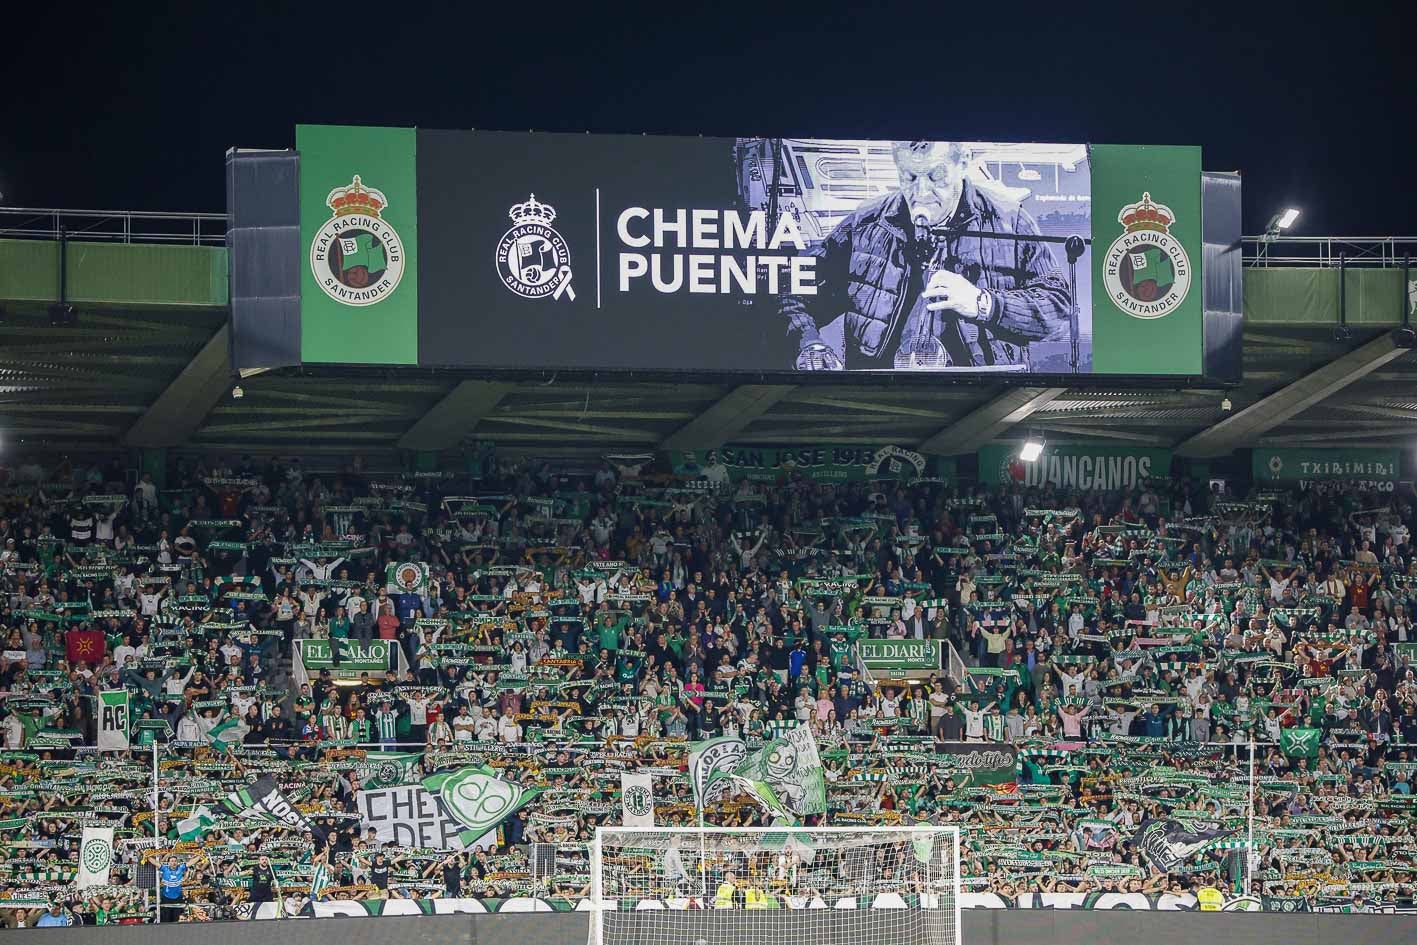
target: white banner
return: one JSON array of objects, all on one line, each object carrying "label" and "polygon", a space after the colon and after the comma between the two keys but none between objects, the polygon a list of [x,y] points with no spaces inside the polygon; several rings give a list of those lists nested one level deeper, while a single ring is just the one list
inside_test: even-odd
[{"label": "white banner", "polygon": [[113,858],[114,829],[110,827],[85,826],[83,830],[76,886],[81,889],[93,886],[103,886],[110,884],[110,874]]},{"label": "white banner", "polygon": [[130,749],[129,732],[129,694],[126,690],[101,691],[99,695],[99,713],[97,739],[97,745],[100,751],[117,750],[126,750]]},{"label": "white banner", "polygon": [[493,830],[472,844],[463,844],[459,835],[465,828],[460,822],[448,815],[439,797],[418,784],[412,784],[357,792],[357,807],[365,827],[373,827],[380,842],[391,842],[404,846],[424,847],[449,850],[493,848],[498,834]]},{"label": "white banner", "polygon": [[642,828],[654,826],[654,791],[652,774],[637,772],[621,772],[622,823],[626,827]]}]

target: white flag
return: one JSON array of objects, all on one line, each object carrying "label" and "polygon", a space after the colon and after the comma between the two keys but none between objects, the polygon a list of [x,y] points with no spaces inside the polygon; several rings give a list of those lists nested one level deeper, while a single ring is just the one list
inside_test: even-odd
[{"label": "white flag", "polygon": [[99,697],[99,714],[97,736],[97,745],[100,751],[115,750],[126,750],[130,749],[129,732],[129,692],[125,690],[101,691]]},{"label": "white flag", "polygon": [[654,795],[652,774],[644,773],[621,772],[622,826],[638,828],[654,826]]},{"label": "white flag", "polygon": [[668,882],[675,883],[688,880],[689,876],[683,861],[678,839],[674,838],[665,852],[665,856],[662,868],[663,879]]},{"label": "white flag", "polygon": [[114,828],[86,826],[83,830],[80,854],[80,863],[75,886],[81,889],[93,886],[104,886],[110,883],[110,871],[113,859]]}]

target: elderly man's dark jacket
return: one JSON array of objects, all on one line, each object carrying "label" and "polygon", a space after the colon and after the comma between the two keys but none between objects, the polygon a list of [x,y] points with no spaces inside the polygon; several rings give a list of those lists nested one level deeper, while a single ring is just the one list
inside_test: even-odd
[{"label": "elderly man's dark jacket", "polygon": [[[846,369],[892,366],[903,324],[923,287],[928,258],[915,234],[904,195],[895,193],[867,203],[842,220],[824,242],[812,251],[817,257],[816,296],[784,296],[783,312],[800,347],[817,341],[819,328],[843,314]],[[1052,252],[1042,243],[963,235],[967,233],[1038,234],[1037,224],[1016,204],[988,195],[966,180],[956,212],[939,234],[939,246],[932,254],[938,268],[946,268],[993,292],[992,309],[978,327],[965,323],[959,332],[947,331],[942,339],[954,364],[979,366],[1027,363],[1027,343],[1050,336],[1067,321],[1072,300]]]}]

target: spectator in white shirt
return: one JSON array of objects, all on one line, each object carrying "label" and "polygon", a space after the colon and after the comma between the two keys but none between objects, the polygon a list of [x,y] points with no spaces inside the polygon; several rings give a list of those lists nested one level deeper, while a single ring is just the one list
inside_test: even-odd
[{"label": "spectator in white shirt", "polygon": [[997,703],[991,702],[979,709],[971,709],[967,703],[957,703],[957,709],[965,719],[965,742],[984,742],[984,720],[986,713]]},{"label": "spectator in white shirt", "polygon": [[520,743],[522,736],[522,726],[509,714],[504,713],[497,723],[497,739],[504,744],[513,744]]}]

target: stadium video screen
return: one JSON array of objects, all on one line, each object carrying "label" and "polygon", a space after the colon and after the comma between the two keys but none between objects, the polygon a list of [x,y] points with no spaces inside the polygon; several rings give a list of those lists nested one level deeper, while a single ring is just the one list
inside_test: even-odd
[{"label": "stadium video screen", "polygon": [[1201,375],[1204,345],[1199,148],[996,142],[610,136],[302,126],[298,130],[301,235],[300,356],[305,363],[384,363],[491,368],[754,372]]}]

